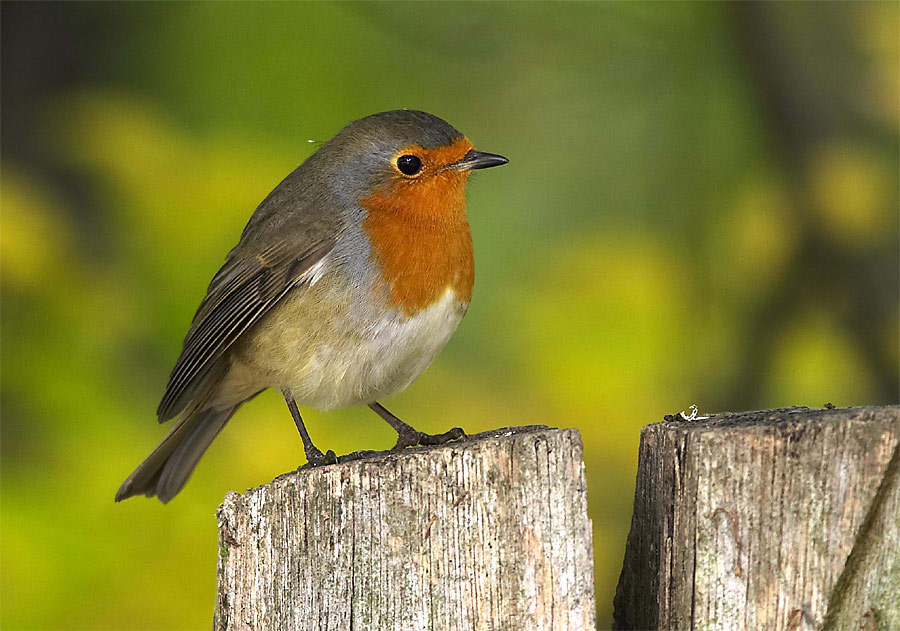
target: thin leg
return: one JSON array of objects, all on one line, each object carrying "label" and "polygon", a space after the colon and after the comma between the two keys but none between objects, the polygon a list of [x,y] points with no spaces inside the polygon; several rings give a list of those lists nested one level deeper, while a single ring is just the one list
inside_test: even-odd
[{"label": "thin leg", "polygon": [[305,453],[308,463],[312,466],[317,466],[336,463],[337,459],[333,451],[329,450],[325,455],[313,444],[304,424],[293,396],[287,392],[283,392],[284,397],[301,437],[303,444]]},{"label": "thin leg", "polygon": [[393,449],[397,450],[412,446],[423,445],[437,445],[446,443],[453,440],[466,437],[464,431],[460,428],[454,428],[442,434],[432,435],[417,431],[394,415],[378,402],[374,402],[368,405],[374,411],[390,425],[398,434],[398,441]]}]

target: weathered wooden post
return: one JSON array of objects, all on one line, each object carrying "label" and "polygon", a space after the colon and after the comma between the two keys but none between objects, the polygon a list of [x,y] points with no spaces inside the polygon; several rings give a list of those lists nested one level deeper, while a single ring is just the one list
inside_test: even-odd
[{"label": "weathered wooden post", "polygon": [[489,432],[458,443],[386,454],[287,475],[243,495],[230,492],[218,512],[220,551],[215,629],[418,630],[593,630],[595,617],[592,549],[581,441],[577,431],[532,427]]},{"label": "weathered wooden post", "polygon": [[879,631],[900,629],[900,406],[815,410],[800,408],[714,416],[707,420],[677,420],[646,426],[642,432],[633,518],[615,601],[616,629],[713,630],[739,631],[813,629]]}]

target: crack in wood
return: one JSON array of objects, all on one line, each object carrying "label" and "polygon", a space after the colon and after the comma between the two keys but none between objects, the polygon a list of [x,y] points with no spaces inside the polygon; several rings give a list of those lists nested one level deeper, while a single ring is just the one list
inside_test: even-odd
[{"label": "crack in wood", "polygon": [[838,628],[839,618],[848,601],[849,592],[877,543],[872,535],[876,522],[880,520],[884,504],[896,485],[900,471],[900,439],[895,444],[892,457],[885,470],[878,488],[856,537],[851,551],[829,599],[829,604],[822,631],[832,631]]}]

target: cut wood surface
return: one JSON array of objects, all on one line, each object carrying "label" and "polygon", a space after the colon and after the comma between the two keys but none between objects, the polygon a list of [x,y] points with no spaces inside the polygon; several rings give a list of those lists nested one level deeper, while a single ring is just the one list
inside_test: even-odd
[{"label": "cut wood surface", "polygon": [[593,630],[595,617],[591,528],[588,516],[581,440],[577,431],[540,427],[494,431],[440,447],[419,448],[291,473],[244,494],[229,493],[218,512],[220,549],[215,629],[415,630]]},{"label": "cut wood surface", "polygon": [[735,631],[819,629],[877,631],[900,628],[900,406],[813,410],[798,408],[739,414],[717,414],[707,420],[676,420],[650,425],[642,430],[633,519],[615,602],[616,629],[717,629]]}]

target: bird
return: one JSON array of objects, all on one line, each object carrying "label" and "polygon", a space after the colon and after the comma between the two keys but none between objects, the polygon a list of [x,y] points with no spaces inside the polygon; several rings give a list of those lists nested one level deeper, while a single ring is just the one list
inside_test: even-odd
[{"label": "bird", "polygon": [[504,156],[475,150],[469,139],[443,119],[424,111],[401,109],[369,115],[347,124],[278,184],[254,210],[236,245],[212,279],[189,328],[156,414],[160,423],[176,419],[172,428],[144,461],[121,483],[114,500],[143,495],[168,503],[183,488],[205,451],[242,404],[270,387],[281,391],[299,432],[309,466],[332,464],[338,460],[330,449],[325,454],[313,444],[299,411],[298,404],[322,410],[366,404],[399,434],[394,449],[442,443],[465,436],[459,427],[435,436],[418,431],[389,412],[378,400],[405,389],[429,366],[451,337],[467,310],[474,285],[474,252],[466,211],[466,184],[471,171],[509,163]]}]

